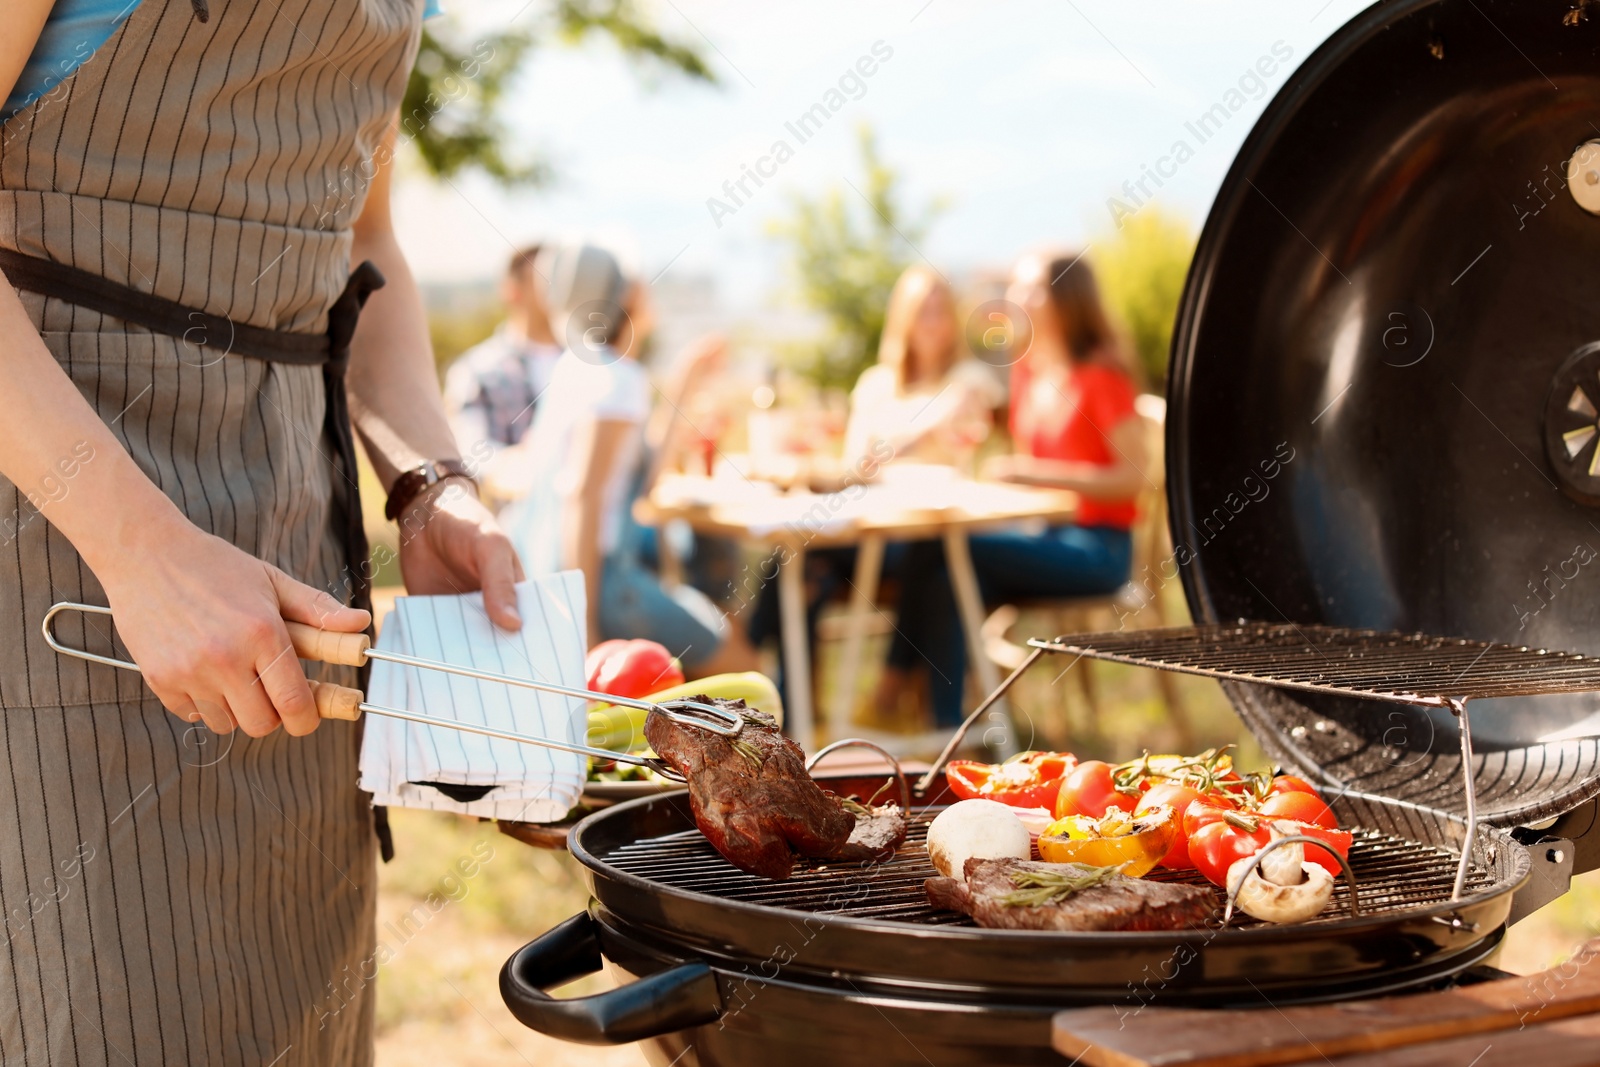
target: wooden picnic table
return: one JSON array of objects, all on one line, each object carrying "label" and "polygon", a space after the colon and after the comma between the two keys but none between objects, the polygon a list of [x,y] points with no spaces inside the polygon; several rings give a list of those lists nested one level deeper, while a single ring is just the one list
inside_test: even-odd
[{"label": "wooden picnic table", "polygon": [[[787,666],[785,709],[787,731],[808,751],[814,749],[816,738],[804,581],[805,552],[826,547],[858,547],[846,640],[832,708],[840,723],[849,718],[869,618],[875,607],[886,542],[942,539],[973,669],[985,692],[999,685],[998,671],[983,653],[980,632],[985,613],[968,546],[968,533],[1031,520],[1054,524],[1073,520],[1079,501],[1074,492],[974,481],[946,468],[888,467],[880,482],[852,485],[833,492],[788,489],[746,478],[733,471],[713,477],[668,474],[659,479],[650,496],[635,503],[636,519],[652,526],[683,519],[697,534],[729,538],[748,546],[776,551],[781,641]],[[662,574],[670,582],[677,566],[663,537]],[[1008,716],[1003,703],[995,710]]]},{"label": "wooden picnic table", "polygon": [[1070,1009],[1054,1016],[1053,1045],[1066,1059],[1090,1067],[1444,1067],[1576,1067],[1600,1063],[1600,966],[1600,939],[1588,942],[1567,962],[1542,973],[1454,986],[1445,990],[1314,1005],[1277,1007],[1264,1000],[1259,1009],[1217,1011],[1120,1005]]}]

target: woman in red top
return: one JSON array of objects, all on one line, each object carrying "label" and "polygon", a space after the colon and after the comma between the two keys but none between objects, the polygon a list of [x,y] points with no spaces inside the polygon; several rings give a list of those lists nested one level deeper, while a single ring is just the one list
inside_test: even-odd
[{"label": "woman in red top", "polygon": [[[984,469],[990,479],[1076,490],[1083,497],[1077,522],[1034,531],[1012,530],[975,535],[970,538],[972,556],[986,600],[1083,596],[1112,592],[1129,579],[1132,549],[1130,532],[1146,459],[1143,428],[1135,410],[1136,387],[1124,364],[1089,265],[1077,256],[1026,255],[1017,265],[1007,295],[1029,318],[1017,341],[1026,347],[1013,375],[1010,417],[1015,453],[993,458]],[[966,652],[948,581],[926,572],[929,580],[908,582],[901,606],[901,639],[932,663],[931,693],[936,722],[943,727],[960,721]],[[943,570],[942,552],[937,545],[916,546],[905,567],[908,573]]]},{"label": "woman in red top", "polygon": [[1036,537],[1005,534],[973,538],[974,550],[1006,570],[1009,560],[994,558],[1019,547],[1045,565],[1045,572],[1029,568],[1029,587],[1037,595],[1084,595],[1112,590],[1128,578],[1129,531],[1135,516],[1135,499],[1145,480],[1144,430],[1135,410],[1136,387],[1122,359],[1089,264],[1074,256],[1026,256],[1017,265],[1007,297],[1027,314],[1030,326],[1019,342],[1027,345],[1014,373],[1010,417],[1015,453],[990,460],[984,475],[994,479],[1076,490],[1083,498],[1076,524],[1056,527]]}]

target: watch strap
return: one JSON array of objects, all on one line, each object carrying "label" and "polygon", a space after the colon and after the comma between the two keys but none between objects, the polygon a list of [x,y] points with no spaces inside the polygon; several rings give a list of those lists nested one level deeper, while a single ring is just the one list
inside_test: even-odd
[{"label": "watch strap", "polygon": [[390,489],[385,508],[385,517],[392,521],[397,521],[400,514],[424,491],[446,478],[460,477],[477,484],[468,467],[463,461],[454,459],[432,460],[402,473],[395,480]]}]

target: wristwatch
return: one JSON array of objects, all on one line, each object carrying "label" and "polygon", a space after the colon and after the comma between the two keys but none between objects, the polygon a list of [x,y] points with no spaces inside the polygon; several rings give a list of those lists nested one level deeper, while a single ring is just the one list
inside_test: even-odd
[{"label": "wristwatch", "polygon": [[422,493],[430,487],[447,478],[456,477],[464,478],[477,488],[477,482],[464,462],[454,459],[430,461],[400,474],[390,488],[385,509],[385,518],[396,522],[400,514]]}]

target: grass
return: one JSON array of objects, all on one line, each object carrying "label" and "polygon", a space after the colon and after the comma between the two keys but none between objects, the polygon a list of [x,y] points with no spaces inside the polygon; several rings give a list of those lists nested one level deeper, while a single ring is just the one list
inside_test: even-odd
[{"label": "grass", "polygon": [[[526,1029],[511,1016],[498,994],[498,973],[505,960],[525,942],[585,908],[589,897],[578,866],[568,855],[532,848],[499,833],[491,824],[462,816],[392,810],[397,859],[379,869],[379,939],[392,951],[377,980],[377,1061],[385,1067],[432,1067],[440,1063],[470,1063],[478,1067],[571,1067],[636,1067],[645,1061],[636,1046],[600,1049],[561,1043]],[[591,993],[610,985],[598,975],[562,990],[563,997]]]}]

